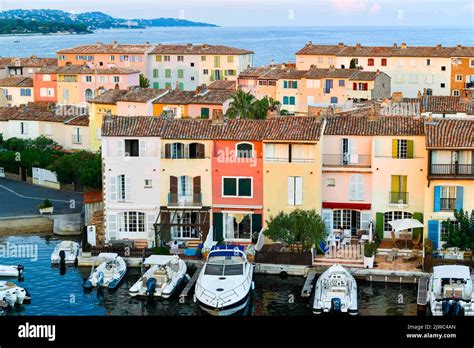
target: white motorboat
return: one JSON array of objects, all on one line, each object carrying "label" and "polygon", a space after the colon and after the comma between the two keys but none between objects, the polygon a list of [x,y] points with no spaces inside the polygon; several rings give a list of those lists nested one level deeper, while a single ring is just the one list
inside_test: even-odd
[{"label": "white motorboat", "polygon": [[255,287],[252,280],[253,274],[253,265],[247,259],[246,255],[241,251],[237,249],[229,249],[227,250],[214,250],[209,253],[207,260],[200,273],[196,283],[195,292],[195,297],[202,310],[212,315],[223,316],[235,314],[246,307],[249,301],[251,290]]},{"label": "white motorboat", "polygon": [[470,270],[468,266],[460,265],[445,265],[441,266],[435,266],[429,280],[428,287],[427,300],[429,304],[432,315],[437,316],[463,316],[474,316],[474,311],[473,282],[471,278]]},{"label": "white motorboat", "polygon": [[79,243],[72,241],[62,241],[57,244],[54,250],[51,255],[51,262],[54,264],[64,263],[69,264],[75,264],[79,250]]},{"label": "white motorboat", "polygon": [[25,268],[21,265],[16,266],[10,265],[0,265],[0,277],[21,277],[23,273],[24,269]]},{"label": "white motorboat", "polygon": [[100,253],[97,257],[96,261],[99,260],[103,260],[103,262],[96,268],[93,267],[91,271],[91,275],[88,280],[84,283],[84,287],[89,289],[93,287],[106,287],[110,289],[115,289],[126,274],[127,268],[126,264],[122,257],[115,253]]},{"label": "white motorboat", "polygon": [[148,297],[156,297],[169,298],[178,286],[186,277],[187,267],[184,261],[176,255],[171,256],[163,255],[152,255],[145,259],[143,265],[149,267],[135,284],[130,288],[129,292],[131,296]]},{"label": "white motorboat", "polygon": [[31,300],[31,297],[27,290],[11,282],[4,281],[0,281],[0,301],[2,301],[8,305],[12,307],[16,304],[22,305],[25,301]]},{"label": "white motorboat", "polygon": [[313,306],[313,314],[321,314],[324,312],[331,312],[336,313],[340,312],[344,313],[348,313],[352,315],[356,315],[358,311],[357,300],[357,284],[353,276],[344,268],[340,264],[335,264],[326,270],[318,279],[316,283],[315,294]]}]

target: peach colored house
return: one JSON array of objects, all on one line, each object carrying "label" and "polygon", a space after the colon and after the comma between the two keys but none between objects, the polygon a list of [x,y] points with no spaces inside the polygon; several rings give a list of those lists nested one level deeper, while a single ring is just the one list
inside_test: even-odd
[{"label": "peach colored house", "polygon": [[97,69],[105,69],[114,67],[118,67],[138,70],[145,75],[147,74],[148,54],[155,47],[150,44],[120,44],[115,41],[111,44],[99,43],[79,46],[61,50],[57,52],[58,60],[58,66],[65,66],[69,64],[74,65],[82,65],[86,64]]},{"label": "peach colored house", "polygon": [[0,91],[5,97],[9,106],[15,106],[24,105],[30,103],[34,101],[33,84],[33,80],[31,77],[17,76],[10,76],[0,80]]},{"label": "peach colored house", "polygon": [[22,57],[10,58],[4,57],[0,58],[0,79],[10,76],[16,76],[33,77],[33,74],[42,68],[47,67],[52,67],[57,66],[57,58],[41,58],[34,56],[29,57]]},{"label": "peach colored house", "polygon": [[45,102],[56,103],[58,98],[57,93],[57,79],[56,66],[51,68],[43,68],[36,71],[33,75],[34,97],[34,102]]}]

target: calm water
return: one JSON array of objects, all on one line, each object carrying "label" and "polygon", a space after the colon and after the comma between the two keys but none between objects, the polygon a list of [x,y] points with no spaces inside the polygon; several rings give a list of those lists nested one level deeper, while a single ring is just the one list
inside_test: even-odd
[{"label": "calm water", "polygon": [[[102,30],[93,34],[75,35],[0,36],[0,56],[55,56],[54,52],[61,49],[88,43],[118,41],[122,43],[143,43],[148,41],[154,43],[204,43],[230,45],[255,51],[254,61],[255,65],[269,64],[273,59],[275,62],[294,61],[294,53],[305,45],[308,41],[324,44],[335,44],[342,41],[346,44],[383,45],[405,42],[409,45],[454,45],[458,44],[469,45],[474,45],[474,32],[472,27],[454,28],[406,27],[257,27],[253,28],[245,27],[220,27],[216,28],[170,28],[124,29]],[[21,43],[14,43],[18,39]]]},{"label": "calm water", "polygon": [[[8,311],[6,315],[175,315],[202,315],[199,307],[190,300],[183,304],[179,303],[177,293],[168,300],[154,300],[144,301],[130,298],[127,290],[140,278],[139,269],[132,268],[128,270],[126,278],[117,290],[113,292],[106,289],[97,291],[84,292],[82,285],[90,272],[90,268],[67,267],[65,274],[60,274],[60,268],[50,266],[50,257],[55,245],[60,241],[57,237],[43,236],[16,236],[14,237],[0,237],[0,253],[8,246],[11,255],[0,254],[0,264],[21,264],[25,266],[24,281],[19,283],[14,279],[19,285],[28,289],[32,296],[32,302]],[[279,276],[255,275],[255,288],[251,305],[246,314],[257,315],[312,315],[312,299],[302,299],[300,294],[304,281],[304,277],[289,277],[283,280]],[[417,290],[415,286],[373,283],[361,283],[359,285],[359,310],[361,315],[416,315],[416,296]],[[18,258],[11,254],[11,250],[20,245],[24,247],[36,246],[38,251],[36,262],[34,253]],[[404,304],[398,304],[401,294]],[[288,300],[294,295],[294,303]],[[14,256],[8,258],[3,256]]]}]

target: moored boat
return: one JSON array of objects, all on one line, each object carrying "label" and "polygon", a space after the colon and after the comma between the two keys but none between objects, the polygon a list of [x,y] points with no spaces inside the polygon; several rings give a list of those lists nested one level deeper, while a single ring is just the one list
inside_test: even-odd
[{"label": "moored boat", "polygon": [[79,243],[72,241],[62,241],[57,244],[51,255],[51,260],[52,264],[66,263],[67,264],[75,264],[79,250]]},{"label": "moored boat", "polygon": [[253,266],[247,259],[246,255],[240,250],[236,249],[218,250],[210,251],[206,262],[201,271],[197,280],[195,290],[195,297],[202,310],[212,315],[221,316],[226,316],[234,314],[244,309],[248,304],[251,292],[254,286],[252,279],[253,277]]},{"label": "moored boat", "polygon": [[0,281],[0,301],[2,301],[8,305],[12,307],[16,304],[22,305],[26,301],[31,300],[31,297],[27,290],[23,288],[18,286],[14,283],[5,281]]},{"label": "moored boat", "polygon": [[84,287],[87,289],[94,287],[106,287],[110,289],[115,289],[126,274],[127,268],[126,264],[122,257],[115,253],[100,253],[96,259],[105,260],[96,268],[91,270],[91,275],[88,280],[84,283]]},{"label": "moored boat", "polygon": [[427,298],[432,315],[437,316],[474,316],[473,282],[471,278],[470,270],[468,266],[460,265],[445,265],[441,266],[435,266],[429,280]]},{"label": "moored boat", "polygon": [[15,265],[0,265],[0,277],[20,277],[23,275],[24,267],[21,265],[13,266]]},{"label": "moored boat", "polygon": [[316,283],[314,300],[313,305],[313,314],[322,314],[323,312],[342,313],[348,313],[352,315],[356,315],[358,311],[357,300],[357,284],[354,278],[345,268],[338,264],[335,264],[326,270],[318,279]]},{"label": "moored boat", "polygon": [[152,255],[144,260],[143,265],[149,267],[135,284],[130,288],[129,292],[131,296],[148,297],[156,297],[169,298],[182,281],[185,279],[187,270],[185,262],[176,255],[172,256],[162,255]]}]

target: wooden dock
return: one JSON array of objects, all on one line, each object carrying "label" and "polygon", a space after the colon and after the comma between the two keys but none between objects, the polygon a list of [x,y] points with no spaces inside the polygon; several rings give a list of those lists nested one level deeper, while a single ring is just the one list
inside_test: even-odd
[{"label": "wooden dock", "polygon": [[427,275],[422,275],[419,279],[418,289],[417,300],[417,305],[420,306],[426,306],[427,302],[427,296],[428,286],[429,276]]},{"label": "wooden dock", "polygon": [[314,283],[315,278],[316,276],[316,272],[312,271],[311,270],[308,274],[304,284],[303,288],[301,292],[301,297],[310,297]]},{"label": "wooden dock", "polygon": [[196,281],[203,267],[203,265],[200,265],[196,270],[193,275],[192,277],[186,285],[179,297],[182,298],[187,298],[188,295],[194,287]]}]

